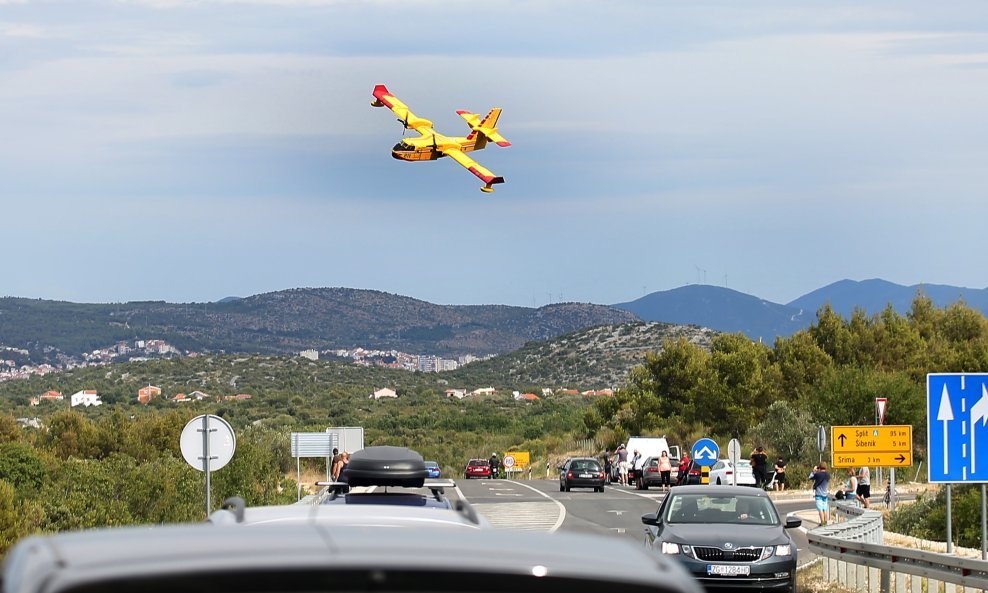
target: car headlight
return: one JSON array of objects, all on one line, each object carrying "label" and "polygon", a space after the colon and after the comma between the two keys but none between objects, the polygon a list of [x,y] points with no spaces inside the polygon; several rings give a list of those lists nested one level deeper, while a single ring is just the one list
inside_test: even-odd
[{"label": "car headlight", "polygon": [[661,543],[661,553],[666,554],[675,555],[680,553],[680,548],[679,544],[670,542],[665,542],[665,541]]},{"label": "car headlight", "polygon": [[767,546],[763,548],[759,560],[766,560],[774,555],[783,557],[791,555],[791,544],[783,544],[785,545]]}]

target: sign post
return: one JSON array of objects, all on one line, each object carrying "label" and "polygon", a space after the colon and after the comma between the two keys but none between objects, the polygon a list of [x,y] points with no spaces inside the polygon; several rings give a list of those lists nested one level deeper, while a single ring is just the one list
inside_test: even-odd
[{"label": "sign post", "polygon": [[819,462],[822,462],[822,456],[826,449],[827,440],[826,437],[826,431],[823,425],[818,426],[817,441],[817,445],[819,453]]},{"label": "sign post", "polygon": [[874,425],[872,426],[832,426],[831,431],[832,467],[839,468],[864,466],[907,467],[912,466],[912,425],[894,425],[884,426]]},{"label": "sign post", "polygon": [[[927,375],[927,400],[928,478],[930,483],[946,483],[947,507],[947,552],[952,553],[951,484],[956,483],[988,483],[988,373],[932,373]],[[986,529],[982,531],[982,558],[987,555],[988,547]],[[983,511],[982,525],[985,520]]]},{"label": "sign post", "polygon": [[[709,438],[700,438],[693,446],[691,451],[694,462],[701,466],[701,483],[706,485],[709,481],[709,467],[718,461],[720,449],[716,442]],[[688,484],[689,477],[687,474],[685,483]]]},{"label": "sign post", "polygon": [[735,438],[730,440],[728,447],[728,457],[732,465],[732,485],[737,486],[737,468],[741,455],[741,446],[739,440]]},{"label": "sign post", "polygon": [[192,467],[205,473],[205,496],[206,514],[207,518],[211,512],[211,492],[210,473],[225,466],[232,459],[236,446],[236,438],[232,427],[222,417],[207,414],[194,418],[187,423],[180,436],[180,448],[184,458]]}]

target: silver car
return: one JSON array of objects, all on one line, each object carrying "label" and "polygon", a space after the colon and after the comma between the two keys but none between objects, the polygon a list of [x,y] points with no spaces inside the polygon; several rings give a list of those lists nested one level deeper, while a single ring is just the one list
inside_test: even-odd
[{"label": "silver car", "polygon": [[548,534],[509,530],[369,528],[308,523],[259,526],[249,529],[221,529],[204,524],[151,527],[131,527],[36,536],[23,539],[6,555],[2,593],[172,593],[183,590],[216,593],[268,593],[342,591],[432,592],[509,591],[521,593],[609,590],[617,586],[631,592],[702,593],[698,584],[672,559],[649,555],[629,541],[593,534]]}]

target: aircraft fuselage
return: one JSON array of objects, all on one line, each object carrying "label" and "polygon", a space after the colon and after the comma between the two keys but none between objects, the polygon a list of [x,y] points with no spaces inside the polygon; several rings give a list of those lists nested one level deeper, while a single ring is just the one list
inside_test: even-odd
[{"label": "aircraft fuselage", "polygon": [[445,147],[457,148],[463,152],[470,152],[476,150],[476,140],[463,137],[447,137],[437,134],[433,136],[424,136],[416,138],[406,138],[393,146],[392,153],[393,158],[406,161],[418,161],[435,160],[447,156],[441,151]]}]

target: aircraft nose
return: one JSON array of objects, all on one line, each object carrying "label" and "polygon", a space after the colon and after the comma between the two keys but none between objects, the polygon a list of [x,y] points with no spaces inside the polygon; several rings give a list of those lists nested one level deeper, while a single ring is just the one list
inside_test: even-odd
[{"label": "aircraft nose", "polygon": [[405,160],[403,156],[400,154],[398,150],[393,150],[392,152],[392,156],[394,159],[401,160]]}]

